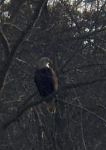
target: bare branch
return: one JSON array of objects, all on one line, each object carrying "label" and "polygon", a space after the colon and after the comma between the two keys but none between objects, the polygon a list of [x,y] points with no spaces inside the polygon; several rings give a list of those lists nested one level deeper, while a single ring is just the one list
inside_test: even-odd
[{"label": "bare branch", "polygon": [[31,95],[24,101],[24,103],[19,107],[21,107],[16,114],[17,115],[15,115],[5,123],[3,125],[3,129],[6,129],[9,125],[18,120],[21,115],[27,110],[33,106],[35,106],[43,102],[42,101],[42,100],[35,102],[36,101],[29,103],[31,104],[27,103],[32,100],[31,99],[34,97],[35,93]]},{"label": "bare branch", "polygon": [[[24,102],[20,107],[18,111],[15,116],[12,117],[14,118],[12,118],[6,122],[3,126],[4,129],[6,129],[9,125],[18,120],[21,115],[30,108],[34,106],[36,106],[40,104],[44,101],[48,99],[52,96],[56,95],[56,93],[53,94],[53,95],[46,97],[48,98],[42,98],[44,99],[41,98],[37,101],[32,102],[31,99],[34,97],[35,93],[31,95],[24,101]],[[99,82],[101,82],[106,81],[106,79],[97,79],[99,80],[95,80],[87,82],[82,83],[81,81],[81,83],[73,84],[68,84],[64,86],[59,89],[58,93],[61,94],[61,92],[64,90],[62,89],[69,88],[67,89],[72,88],[72,89],[75,88],[89,85]]]},{"label": "bare branch", "polygon": [[[12,0],[11,3],[9,10],[11,14],[11,18],[10,19],[11,21],[15,18],[17,13],[22,5],[26,0],[20,0],[16,1]],[[11,12],[11,10],[12,10],[12,11]]]},{"label": "bare branch", "polygon": [[27,37],[30,33],[34,25],[35,26],[39,20],[41,14],[44,8],[47,1],[48,0],[45,0],[41,6],[39,11],[36,18],[36,11],[34,14],[32,18],[32,21],[28,26],[25,31],[23,31],[21,36],[17,41],[15,45],[13,47],[10,54],[8,59],[4,67],[4,69],[1,76],[2,76],[0,80],[1,80],[0,85],[0,91],[2,89],[6,74],[11,64],[16,51],[20,46],[26,38],[26,35]]},{"label": "bare branch", "polygon": [[[72,40],[79,40],[86,39],[90,37],[98,34],[98,33],[106,31],[106,27],[103,27],[103,28],[95,30],[96,31],[87,32],[86,34],[86,32],[77,36],[71,37],[67,37],[70,38]],[[67,32],[67,31],[66,30],[66,32]],[[68,32],[69,32],[69,31],[68,30]]]},{"label": "bare branch", "polygon": [[99,82],[103,82],[106,81],[106,79],[104,78],[100,78],[102,79],[97,79],[90,81],[85,82],[81,82],[73,84],[69,83],[71,84],[67,84],[62,88],[65,89],[63,88],[71,89],[85,86],[94,84]]},{"label": "bare branch", "polygon": [[74,2],[73,7],[74,10],[77,9],[78,5],[80,5],[83,0],[78,0]]},{"label": "bare branch", "polygon": [[83,110],[93,115],[98,118],[106,124],[106,120],[102,117],[101,116],[96,114],[95,112],[90,110],[82,105],[83,104],[79,105],[75,104],[63,101],[64,100],[58,100],[60,103],[65,104],[70,106],[74,106]]},{"label": "bare branch", "polygon": [[106,52],[106,48],[104,48],[98,45],[94,46],[96,47],[101,50],[101,51]]},{"label": "bare branch", "polygon": [[4,23],[3,25],[3,29],[6,25],[6,28],[8,26],[12,27],[21,32],[23,31],[23,30],[14,24],[10,23]]},{"label": "bare branch", "polygon": [[82,69],[94,67],[98,67],[99,65],[99,67],[106,66],[106,64],[102,64],[96,63],[98,64],[94,63],[96,64],[89,64],[85,65],[77,66],[78,69]]},{"label": "bare branch", "polygon": [[82,112],[82,108],[80,114],[81,112],[80,116],[81,116],[81,124],[80,122],[81,129],[82,139],[84,147],[85,150],[87,150],[86,141],[85,143],[84,135],[83,122],[83,118],[82,114],[83,115]]},{"label": "bare branch", "polygon": [[19,118],[20,116],[21,118],[22,114],[30,108],[34,106],[37,106],[42,103],[46,100],[50,99],[51,97],[55,95],[55,93],[54,93],[51,95],[45,98],[40,98],[40,96],[38,101],[33,100],[35,101],[31,101],[31,99],[37,94],[35,93],[34,93],[28,97],[23,103],[23,104],[20,105],[22,106],[19,106],[17,113],[10,119],[5,123],[2,125],[3,129],[9,128],[8,127],[9,125],[17,121]]},{"label": "bare branch", "polygon": [[[34,28],[39,20],[40,17],[42,13],[46,3],[47,3],[48,0],[44,0],[44,1],[42,5],[38,15],[36,20],[35,21],[32,26],[31,30],[32,32]],[[28,37],[29,39],[31,35],[31,34],[31,31]]]},{"label": "bare branch", "polygon": [[5,58],[7,59],[9,57],[10,51],[10,47],[7,39],[5,35],[2,30],[1,28],[0,33],[0,39],[4,47]]},{"label": "bare branch", "polygon": [[[66,61],[63,65],[59,70],[63,72],[64,73],[68,72],[69,70],[64,71],[64,67],[65,69],[67,65],[71,62],[74,57],[75,59],[76,54],[77,56],[78,50],[76,49],[73,55],[70,56],[72,57],[68,57],[70,58],[66,60]],[[86,44],[85,46],[80,48],[79,50],[84,50],[82,49],[86,48]]]}]

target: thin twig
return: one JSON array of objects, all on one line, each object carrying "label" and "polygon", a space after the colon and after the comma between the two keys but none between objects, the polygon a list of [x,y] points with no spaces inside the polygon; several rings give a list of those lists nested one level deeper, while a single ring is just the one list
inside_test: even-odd
[{"label": "thin twig", "polygon": [[23,32],[23,30],[21,28],[14,24],[10,23],[4,23],[3,25],[3,29],[5,26],[9,26],[12,27],[21,32]]},{"label": "thin twig", "polygon": [[37,101],[31,101],[31,99],[37,94],[34,93],[28,97],[21,105],[18,109],[18,110],[14,116],[5,123],[4,123],[2,127],[3,127],[3,129],[9,128],[8,127],[8,126],[15,122],[20,118],[18,117],[21,117],[23,113],[29,109],[34,106],[37,106],[42,103],[46,100],[50,99],[52,95],[53,96],[55,93],[54,94],[49,96],[45,98],[39,98],[39,100]]},{"label": "thin twig", "polygon": [[106,64],[98,63],[96,64],[95,62],[94,64],[90,64],[78,66],[78,69],[83,69],[87,68],[91,67],[89,68],[93,67],[97,67],[100,66],[98,67],[106,66]]},{"label": "thin twig", "polygon": [[4,47],[5,58],[7,59],[9,57],[10,51],[10,47],[7,39],[3,31],[2,30],[1,28],[0,33],[0,39]]},{"label": "thin twig", "polygon": [[22,117],[22,114],[30,108],[34,106],[38,105],[42,103],[42,100],[38,100],[40,101],[32,102],[29,104],[28,104],[22,108],[22,109],[18,111],[14,117],[9,120],[4,124],[3,125],[3,129],[7,129],[9,125],[10,125],[18,120],[21,115]]},{"label": "thin twig", "polygon": [[90,110],[82,105],[80,105],[82,106],[78,105],[72,103],[66,102],[62,100],[59,100],[60,103],[67,104],[71,106],[74,106],[84,110],[85,111],[95,116],[105,123],[106,125],[106,120],[102,117],[98,115],[94,112]]},{"label": "thin twig", "polygon": [[83,82],[76,83],[74,84],[75,83],[70,84],[72,83],[64,85],[62,88],[63,89],[67,88],[65,89],[71,89],[85,86],[91,85],[99,82],[103,82],[106,81],[106,79],[105,78],[101,79],[103,78],[99,79],[96,79],[91,81]]},{"label": "thin twig", "polygon": [[[81,108],[80,112],[81,122],[80,121],[81,128],[82,140],[83,141],[84,149],[87,150],[86,143],[84,138],[84,134],[83,123],[82,110]],[[78,99],[80,107],[81,105],[82,107],[82,105],[79,99]]]}]

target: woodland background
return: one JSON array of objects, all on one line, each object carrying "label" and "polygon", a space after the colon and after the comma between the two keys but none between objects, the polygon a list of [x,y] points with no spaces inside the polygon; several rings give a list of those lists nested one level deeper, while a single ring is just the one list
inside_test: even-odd
[{"label": "woodland background", "polygon": [[[61,0],[57,1],[39,0],[12,0],[8,1],[4,0],[0,0],[0,150],[106,150],[106,0],[72,0],[68,1]],[[43,56],[47,56],[53,60],[59,79],[59,90],[56,94],[57,102],[57,110],[56,114],[52,114],[48,113],[43,103],[38,104],[33,104],[40,100],[34,80],[34,73],[37,61]],[[29,106],[32,105],[24,111],[15,119],[14,118],[21,108],[23,109],[27,104]],[[11,123],[6,129],[2,128],[4,124],[9,121]]]}]

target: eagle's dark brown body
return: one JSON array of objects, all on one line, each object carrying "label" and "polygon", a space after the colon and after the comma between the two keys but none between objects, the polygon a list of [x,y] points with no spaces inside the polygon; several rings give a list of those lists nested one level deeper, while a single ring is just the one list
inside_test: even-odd
[{"label": "eagle's dark brown body", "polygon": [[38,88],[39,92],[42,97],[46,97],[53,93],[55,91],[55,87],[54,84],[52,71],[48,68],[43,68],[39,70],[39,69],[36,70],[35,75],[35,82]]},{"label": "eagle's dark brown body", "polygon": [[48,58],[44,58],[39,62],[40,66],[39,64],[38,67],[36,69],[35,73],[34,80],[38,89],[39,93],[42,98],[45,98],[45,102],[50,105],[50,104],[54,104],[52,102],[53,99],[51,98],[46,100],[46,96],[47,97],[51,95],[56,91],[57,91],[58,87],[58,79],[55,72],[51,66],[49,66],[50,61],[49,60]]}]

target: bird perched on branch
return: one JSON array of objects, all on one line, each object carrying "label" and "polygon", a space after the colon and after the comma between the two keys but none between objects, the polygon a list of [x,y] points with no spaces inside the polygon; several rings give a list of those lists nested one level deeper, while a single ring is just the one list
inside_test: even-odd
[{"label": "bird perched on branch", "polygon": [[47,110],[52,113],[55,113],[56,112],[56,108],[53,95],[58,89],[58,78],[56,74],[56,73],[53,68],[53,64],[51,60],[47,57],[42,57],[38,62],[38,63],[35,73],[34,80],[38,89],[40,95],[43,100],[44,98],[44,102],[45,102],[47,106]]}]

